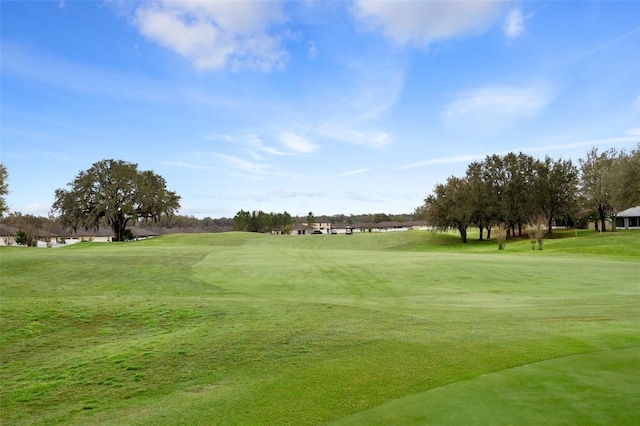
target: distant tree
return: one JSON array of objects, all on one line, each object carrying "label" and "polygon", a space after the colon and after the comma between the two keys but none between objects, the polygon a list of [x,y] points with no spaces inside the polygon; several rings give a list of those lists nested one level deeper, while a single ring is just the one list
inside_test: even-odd
[{"label": "distant tree", "polygon": [[436,230],[444,231],[450,229],[458,229],[462,243],[467,243],[467,232],[468,228],[473,222],[473,203],[471,195],[472,190],[470,184],[464,179],[452,176],[447,179],[447,184],[437,184],[432,194],[425,199],[425,204],[423,210],[427,222]]},{"label": "distant tree", "polygon": [[581,194],[584,206],[589,209],[597,211],[601,225],[600,232],[606,232],[606,220],[612,208],[611,199],[611,181],[606,179],[606,175],[612,172],[612,168],[614,159],[617,155],[615,149],[610,149],[598,154],[598,148],[594,147],[587,154],[586,158],[579,160],[581,176]]},{"label": "distant tree", "polygon": [[483,165],[478,162],[473,162],[468,167],[466,173],[466,179],[470,186],[470,191],[472,199],[473,208],[472,219],[474,224],[479,228],[479,240],[483,240],[483,231],[486,227],[488,233],[487,238],[490,238],[491,223],[494,215],[492,205],[491,194],[492,196],[491,184],[484,179],[483,170]]},{"label": "distant tree", "polygon": [[8,193],[8,185],[7,180],[8,176],[8,172],[5,166],[0,162],[0,217],[4,216],[4,214],[8,209],[8,205],[7,205],[5,197]]},{"label": "distant tree", "polygon": [[312,227],[316,220],[313,214],[314,213],[310,211],[307,216],[306,219],[307,226],[310,228]]},{"label": "distant tree", "polygon": [[233,229],[236,231],[249,231],[249,226],[251,215],[249,211],[239,210],[241,211],[237,212],[233,220]]},{"label": "distant tree", "polygon": [[75,229],[80,226],[86,229],[92,228],[97,229],[103,221],[114,231],[114,241],[124,241],[127,235],[125,231],[128,223],[140,219],[157,221],[161,216],[174,214],[179,208],[180,197],[175,192],[167,190],[164,178],[150,171],[139,171],[137,164],[108,159],[95,163],[87,171],[81,171],[69,185],[70,189],[58,189],[55,193],[55,200],[52,208],[53,212],[58,213],[60,221],[65,225]]},{"label": "distant tree", "polygon": [[[532,186],[531,197],[534,208],[538,212],[538,216],[533,221],[537,224],[540,220],[539,214],[547,218],[547,229],[550,234],[552,231],[552,220],[559,215],[566,216],[575,209],[576,200],[578,188],[578,170],[570,160],[554,160],[546,156],[544,161],[536,161],[534,166],[535,170],[535,177]],[[532,224],[530,219],[528,226]]]},{"label": "distant tree", "polygon": [[376,223],[386,222],[390,221],[390,216],[384,213],[376,213],[373,218],[373,222]]},{"label": "distant tree", "polygon": [[503,189],[502,206],[502,213],[510,229],[510,235],[515,237],[515,229],[518,228],[518,235],[522,236],[522,228],[532,213],[531,200],[531,185],[534,179],[534,166],[535,160],[530,156],[520,153],[517,155],[513,153],[509,153],[503,157],[503,161],[506,184]]},{"label": "distant tree", "polygon": [[603,183],[604,187],[608,188],[609,196],[609,206],[608,215],[612,222],[612,230],[615,231],[616,227],[616,219],[618,212],[634,206],[640,205],[640,145],[629,153],[623,150],[613,155],[610,161],[610,169],[603,177]]},{"label": "distant tree", "polygon": [[624,158],[621,165],[621,171],[619,177],[618,186],[620,190],[618,197],[627,203],[626,208],[632,207],[640,205],[640,142],[628,155],[627,154]]}]

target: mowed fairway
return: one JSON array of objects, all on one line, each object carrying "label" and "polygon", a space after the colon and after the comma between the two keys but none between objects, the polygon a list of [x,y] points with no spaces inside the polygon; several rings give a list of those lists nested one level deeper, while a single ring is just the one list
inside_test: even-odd
[{"label": "mowed fairway", "polygon": [[118,244],[85,243],[57,249],[1,248],[1,424],[147,424],[219,424],[449,424],[453,425],[640,424],[640,232],[622,231],[612,235],[582,231],[579,237],[547,240],[542,251],[531,251],[528,240],[508,243],[506,250],[498,251],[495,242],[460,244],[456,236],[414,232],[352,235],[275,236],[240,233],[161,236],[151,240]]}]

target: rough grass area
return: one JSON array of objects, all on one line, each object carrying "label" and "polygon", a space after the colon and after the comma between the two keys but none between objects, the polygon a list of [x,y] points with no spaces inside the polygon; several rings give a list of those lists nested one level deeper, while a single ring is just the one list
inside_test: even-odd
[{"label": "rough grass area", "polygon": [[84,243],[57,249],[0,248],[1,424],[168,424],[436,424],[640,424],[640,262],[640,232],[622,231],[617,233],[559,232],[544,243],[544,251],[531,251],[528,239],[509,241],[505,250],[498,251],[495,241],[460,243],[456,235],[412,231],[383,234],[276,236],[239,233],[166,236],[132,243]]}]

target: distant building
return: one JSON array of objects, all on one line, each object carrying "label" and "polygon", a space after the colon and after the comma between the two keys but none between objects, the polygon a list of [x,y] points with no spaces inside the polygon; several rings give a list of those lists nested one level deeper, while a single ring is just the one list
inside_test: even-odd
[{"label": "distant building", "polygon": [[640,229],[640,206],[636,206],[623,211],[618,213],[616,220],[616,227],[620,229]]}]

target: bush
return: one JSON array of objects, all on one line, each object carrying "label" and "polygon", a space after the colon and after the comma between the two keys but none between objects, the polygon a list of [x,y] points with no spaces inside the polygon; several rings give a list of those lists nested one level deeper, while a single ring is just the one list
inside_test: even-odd
[{"label": "bush", "polygon": [[16,234],[15,242],[19,245],[23,245],[31,247],[37,247],[37,239],[33,233],[23,229],[19,229]]},{"label": "bush", "polygon": [[527,232],[529,236],[531,243],[531,247],[533,251],[537,242],[538,246],[538,250],[542,250],[543,241],[544,237],[547,232],[547,219],[542,216],[537,216],[531,219],[530,219],[527,225]]},{"label": "bush", "polygon": [[498,245],[499,250],[503,250],[504,249],[506,245],[507,235],[507,231],[505,226],[501,224],[497,228],[495,234]]}]

